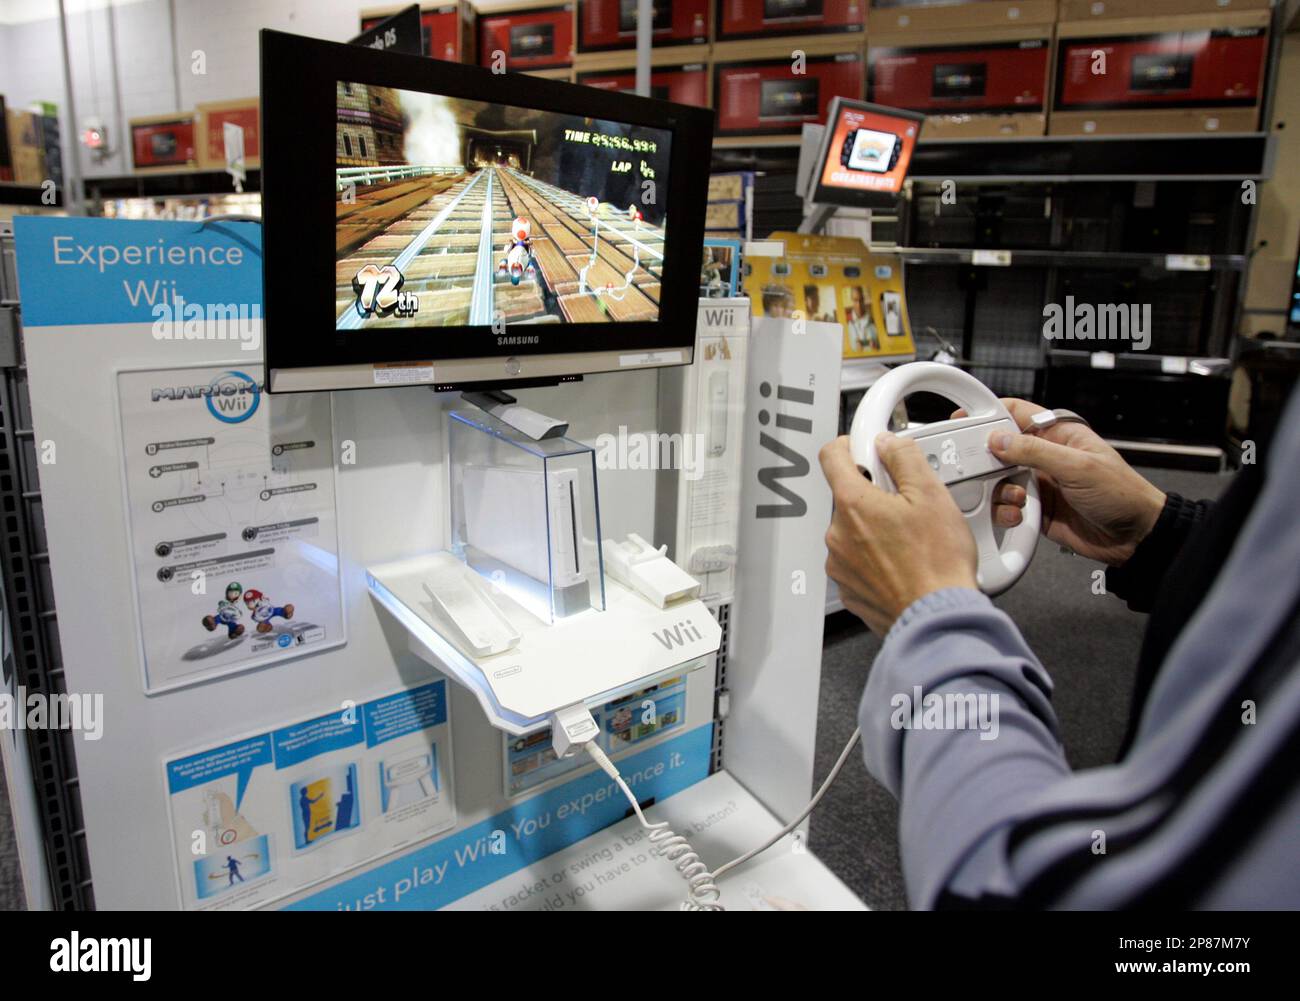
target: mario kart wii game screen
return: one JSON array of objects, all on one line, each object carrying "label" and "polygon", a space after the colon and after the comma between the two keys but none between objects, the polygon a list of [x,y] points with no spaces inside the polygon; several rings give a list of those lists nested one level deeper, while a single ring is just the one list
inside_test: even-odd
[{"label": "mario kart wii game screen", "polygon": [[654,321],[658,318],[664,247],[670,131],[610,121],[340,81],[337,85],[336,170],[336,315],[338,329],[544,323]]}]

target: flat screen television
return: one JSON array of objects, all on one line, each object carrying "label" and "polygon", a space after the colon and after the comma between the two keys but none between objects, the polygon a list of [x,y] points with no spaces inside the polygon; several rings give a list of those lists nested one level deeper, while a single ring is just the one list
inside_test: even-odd
[{"label": "flat screen television", "polygon": [[924,114],[839,97],[831,102],[811,181],[812,201],[820,204],[873,207],[892,204],[901,190],[924,119]]},{"label": "flat screen television", "polygon": [[261,33],[263,247],[266,387],[273,392],[367,388],[422,383],[443,387],[537,383],[595,372],[687,364],[692,360],[712,127],[712,111],[511,73],[314,40],[264,29]]}]

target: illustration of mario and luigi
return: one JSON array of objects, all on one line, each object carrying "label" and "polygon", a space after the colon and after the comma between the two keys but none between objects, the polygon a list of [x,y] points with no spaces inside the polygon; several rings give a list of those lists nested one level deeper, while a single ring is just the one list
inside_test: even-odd
[{"label": "illustration of mario and luigi", "polygon": [[273,628],[271,620],[277,617],[287,620],[292,618],[294,611],[293,603],[278,607],[260,591],[253,589],[244,591],[240,583],[232,582],[227,585],[224,599],[219,602],[215,613],[203,617],[202,624],[210,633],[220,627],[226,627],[228,639],[236,639],[245,632],[245,627],[239,620],[243,614],[239,606],[241,596],[259,633],[270,633]]}]

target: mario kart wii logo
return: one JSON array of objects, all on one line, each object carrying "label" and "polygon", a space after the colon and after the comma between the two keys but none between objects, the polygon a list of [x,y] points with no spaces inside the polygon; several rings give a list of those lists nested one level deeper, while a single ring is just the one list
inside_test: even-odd
[{"label": "mario kart wii logo", "polygon": [[240,423],[252,417],[260,403],[262,388],[253,378],[244,372],[230,370],[220,374],[207,385],[187,385],[167,387],[156,387],[151,390],[151,402],[204,399],[211,416],[224,423]]}]

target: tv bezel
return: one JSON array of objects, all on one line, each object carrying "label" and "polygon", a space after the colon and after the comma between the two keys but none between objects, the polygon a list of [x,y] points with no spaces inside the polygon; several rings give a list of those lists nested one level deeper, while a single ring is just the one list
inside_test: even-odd
[{"label": "tv bezel", "polygon": [[[285,392],[377,387],[401,382],[451,384],[466,382],[496,383],[691,363],[696,322],[698,257],[703,246],[707,180],[713,111],[541,78],[319,40],[266,29],[260,32],[261,65],[264,367],[268,392]],[[510,324],[502,337],[537,337],[534,343],[500,343],[492,325],[430,325],[358,331],[337,331],[336,299],[327,291],[336,286],[335,190],[337,87],[339,80],[612,121],[672,132],[665,197],[671,220],[666,233],[658,320],[625,322]],[[377,382],[374,366],[412,365],[406,376]]]},{"label": "tv bezel", "polygon": [[[823,134],[819,144],[813,175],[810,181],[813,203],[849,207],[875,208],[892,206],[902,194],[902,186],[908,176],[925,117],[924,113],[890,107],[869,102],[836,96],[828,107]],[[843,107],[913,122],[917,129],[907,167],[900,179],[899,191],[893,192],[878,190],[859,190],[821,184],[827,159],[832,153],[830,148],[833,141],[836,125]],[[839,157],[839,151],[834,151],[834,156]]]}]

